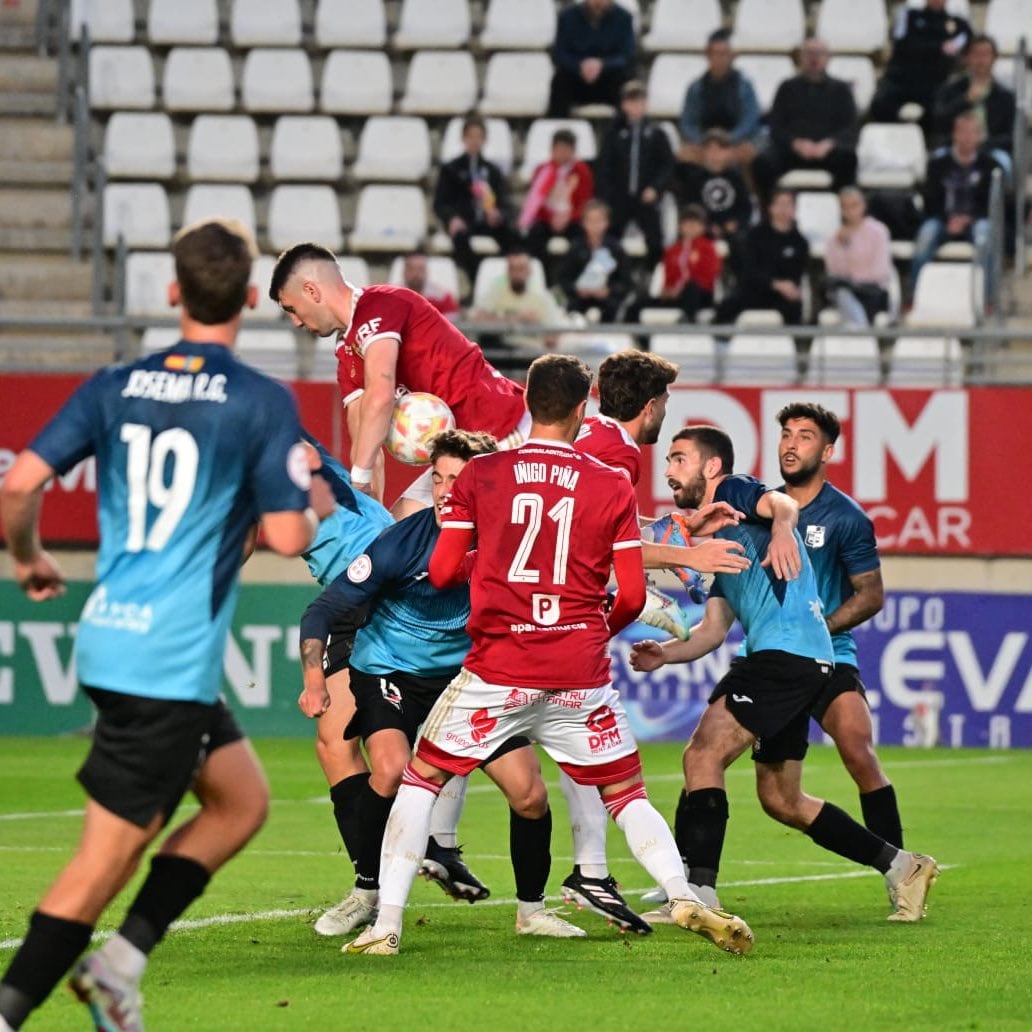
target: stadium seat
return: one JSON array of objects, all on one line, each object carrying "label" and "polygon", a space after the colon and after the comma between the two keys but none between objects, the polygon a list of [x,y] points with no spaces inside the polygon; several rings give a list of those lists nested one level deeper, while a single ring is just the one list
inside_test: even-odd
[{"label": "stadium seat", "polygon": [[796,70],[790,58],[784,55],[768,55],[747,54],[737,57],[735,66],[752,81],[761,110],[766,113],[772,103],[776,92],[781,83],[796,74]]},{"label": "stadium seat", "polygon": [[599,365],[608,355],[636,349],[637,345],[633,335],[624,333],[611,333],[593,330],[583,333],[566,332],[559,335],[556,348],[560,353],[578,356],[596,371]]},{"label": "stadium seat", "polygon": [[869,57],[853,55],[835,55],[828,61],[827,71],[829,75],[849,83],[852,88],[858,112],[862,117],[869,107],[876,85],[876,76],[873,63]]},{"label": "stadium seat", "polygon": [[739,313],[735,321],[735,326],[779,326],[784,324],[784,318],[777,309],[745,309]]},{"label": "stadium seat", "polygon": [[238,359],[268,375],[282,379],[296,379],[298,371],[297,337],[293,331],[286,329],[260,330],[244,328],[238,334],[234,350]]},{"label": "stadium seat", "polygon": [[[504,257],[490,256],[482,259],[478,267],[473,287],[472,308],[482,307],[493,284],[501,277],[507,275],[507,262]],[[532,258],[529,286],[537,290],[546,290],[547,286],[544,266],[538,258]]]},{"label": "stadium seat", "polygon": [[89,66],[89,98],[91,108],[95,110],[130,109],[148,109],[154,107],[155,93],[155,82],[153,62],[148,48],[141,46],[121,47],[97,46],[91,48]]},{"label": "stadium seat", "polygon": [[258,133],[254,120],[248,115],[199,115],[191,126],[187,154],[188,178],[198,181],[221,181],[252,183],[259,177],[259,144]]},{"label": "stadium seat", "polygon": [[535,117],[544,114],[548,103],[550,82],[553,70],[549,57],[543,52],[508,52],[491,55],[486,66],[483,95],[478,108],[479,112],[486,115],[528,116]]},{"label": "stadium seat", "polygon": [[[486,158],[498,165],[507,176],[511,171],[514,158],[513,151],[514,147],[512,133],[509,123],[505,118],[485,118],[486,135],[483,153]],[[463,117],[456,117],[449,120],[442,138],[439,159],[444,164],[457,157],[463,152],[462,133]]]},{"label": "stadium seat", "polygon": [[524,141],[524,155],[519,174],[521,180],[529,182],[536,167],[549,157],[553,132],[561,128],[567,128],[574,132],[577,140],[577,156],[586,161],[592,161],[596,156],[596,138],[590,123],[582,119],[536,119],[530,126]]},{"label": "stadium seat", "polygon": [[915,289],[912,307],[905,320],[908,326],[929,326],[970,327],[976,324],[976,268],[972,263],[932,261],[922,267]]},{"label": "stadium seat", "polygon": [[648,100],[649,112],[653,117],[680,119],[688,85],[705,72],[706,62],[702,55],[662,53],[656,56],[651,65],[648,81]]},{"label": "stadium seat", "polygon": [[[970,20],[972,14],[970,0],[947,0],[946,5],[946,11],[950,14]],[[907,7],[916,8],[924,7],[926,0],[907,0]]]},{"label": "stadium seat", "polygon": [[642,47],[648,51],[677,51],[682,50],[703,51],[709,34],[721,27],[722,19],[719,0],[656,0],[652,10],[650,30],[642,40]]},{"label": "stadium seat", "polygon": [[328,185],[279,185],[273,189],[269,202],[267,236],[273,250],[279,252],[302,240],[314,240],[335,251],[340,249],[343,243],[339,202],[336,191]]},{"label": "stadium seat", "polygon": [[955,338],[915,337],[899,337],[894,342],[891,350],[887,383],[891,386],[931,387],[938,386],[957,387],[963,382],[963,356],[959,340]]},{"label": "stadium seat", "polygon": [[995,39],[1002,54],[1012,54],[1017,51],[1021,37],[1025,37],[1027,46],[1032,48],[1032,0],[989,0],[985,16],[985,32]]},{"label": "stadium seat", "polygon": [[241,90],[243,107],[252,112],[309,112],[314,108],[312,71],[308,55],[303,49],[279,48],[262,48],[249,51],[244,61]]},{"label": "stadium seat", "polygon": [[184,45],[213,46],[218,40],[219,22],[216,0],[150,0],[147,24],[147,32],[150,43],[160,45]]},{"label": "stadium seat", "polygon": [[813,257],[823,257],[826,243],[837,231],[841,223],[840,206],[838,196],[831,192],[802,191],[796,195],[796,218],[798,229],[810,244],[810,252]]},{"label": "stadium seat", "polygon": [[183,225],[189,225],[199,220],[214,217],[234,218],[244,223],[250,230],[252,234],[256,234],[256,221],[254,201],[250,189],[243,185],[212,184],[200,183],[191,185],[186,192],[183,213]]},{"label": "stadium seat", "polygon": [[805,15],[802,0],[739,0],[736,10],[733,33],[734,47],[740,51],[783,52],[789,51],[802,43],[805,33]]},{"label": "stadium seat", "polygon": [[108,176],[114,178],[169,179],[176,174],[176,154],[172,123],[168,114],[155,112],[142,113],[116,112],[109,118],[104,137],[104,160]]},{"label": "stadium seat", "polygon": [[182,339],[179,329],[172,327],[150,327],[144,330],[141,340],[141,354],[146,355],[165,350],[174,346]]},{"label": "stadium seat", "polygon": [[476,106],[477,92],[476,71],[472,55],[467,52],[424,51],[414,53],[409,66],[405,92],[400,103],[400,110],[405,113],[441,115],[452,115],[472,110]]},{"label": "stadium seat", "polygon": [[873,336],[840,336],[830,335],[814,338],[810,350],[804,384],[812,387],[835,386],[877,386],[881,380],[881,371],[878,342]]},{"label": "stadium seat", "polygon": [[520,0],[519,4],[510,0],[489,0],[482,32],[480,36],[480,45],[484,50],[525,49],[548,49],[553,42],[556,26],[556,13],[554,0]]},{"label": "stadium seat", "polygon": [[229,111],[235,107],[235,92],[232,66],[227,51],[216,47],[174,47],[166,58],[163,83],[163,106],[171,111]]},{"label": "stadium seat", "polygon": [[260,46],[298,46],[301,42],[301,13],[298,0],[278,0],[274,4],[264,0],[233,0],[230,22],[230,34],[234,46],[241,48]]},{"label": "stadium seat", "polygon": [[425,120],[417,116],[374,116],[365,121],[359,137],[357,159],[349,171],[358,180],[400,181],[411,182],[420,180],[428,174],[431,162],[430,134]]},{"label": "stadium seat", "polygon": [[174,258],[170,252],[133,252],[127,256],[125,270],[125,296],[126,312],[131,315],[141,315],[154,316],[175,314],[175,310],[169,304],[168,289],[175,277]]},{"label": "stadium seat", "polygon": [[868,123],[861,128],[858,144],[858,184],[865,188],[887,188],[908,189],[924,179],[927,162],[927,157],[924,140],[920,127],[915,124],[890,124]]},{"label": "stadium seat", "polygon": [[317,46],[322,48],[351,47],[382,48],[386,41],[386,15],[384,0],[319,0],[315,18],[315,39]]},{"label": "stadium seat", "polygon": [[286,315],[278,304],[269,297],[269,288],[271,283],[272,273],[276,263],[276,257],[269,255],[259,255],[252,263],[251,282],[257,289],[257,303],[254,309],[244,308],[244,318],[267,319],[281,319]]},{"label": "stadium seat", "polygon": [[353,250],[369,251],[407,252],[415,249],[426,235],[427,227],[426,198],[421,188],[413,186],[368,185],[362,188],[358,201],[354,228],[350,236],[350,245]]},{"label": "stadium seat", "polygon": [[[429,256],[428,261],[427,277],[429,282],[433,284],[438,288],[447,292],[457,299],[461,296],[461,292],[457,268],[453,260],[446,256]],[[403,274],[404,256],[397,256],[392,261],[389,271],[387,282],[396,285],[403,285]]]},{"label": "stadium seat", "polygon": [[736,334],[729,342],[724,358],[724,382],[728,384],[745,385],[792,385],[798,381],[798,368],[794,341],[790,336]]},{"label": "stadium seat", "polygon": [[132,0],[71,0],[69,23],[70,40],[74,44],[80,38],[82,26],[88,27],[90,43],[130,43],[135,35],[135,20]]},{"label": "stadium seat", "polygon": [[825,42],[833,53],[843,52],[861,54],[868,54],[881,50],[888,38],[888,22],[884,0],[821,0],[816,25],[816,35]]},{"label": "stadium seat", "polygon": [[452,49],[465,47],[470,35],[470,6],[468,0],[402,0],[398,28],[392,39],[393,47],[399,50],[418,50],[422,48],[443,48]]},{"label": "stadium seat", "polygon": [[306,180],[335,181],[341,178],[343,167],[343,151],[339,126],[336,120],[326,115],[305,116],[285,115],[277,119],[273,132],[269,155],[270,171],[275,180]]},{"label": "stadium seat", "polygon": [[168,198],[164,187],[157,183],[115,183],[106,185],[103,198],[103,242],[106,247],[115,247],[119,236],[123,237],[127,246],[131,248],[163,248],[169,245],[171,225]]},{"label": "stadium seat", "polygon": [[348,50],[334,50],[327,57],[323,67],[320,95],[320,110],[331,114],[358,115],[385,114],[391,112],[393,87],[390,63],[386,54],[378,51]]},{"label": "stadium seat", "polygon": [[369,285],[371,278],[368,263],[362,258],[358,256],[338,256],[337,263],[345,280],[354,285],[363,287]]},{"label": "stadium seat", "polygon": [[677,363],[679,370],[678,381],[694,383],[713,383],[716,378],[716,346],[713,336],[701,334],[659,333],[653,335],[650,340],[649,350],[654,353]]}]

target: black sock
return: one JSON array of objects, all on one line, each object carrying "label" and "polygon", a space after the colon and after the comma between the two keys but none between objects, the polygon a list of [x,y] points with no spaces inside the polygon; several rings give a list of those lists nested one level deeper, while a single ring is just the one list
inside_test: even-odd
[{"label": "black sock", "polygon": [[892,784],[879,789],[859,795],[865,825],[872,832],[899,849],[903,849],[903,834],[896,796]]},{"label": "black sock", "polygon": [[359,795],[355,813],[357,821],[362,830],[360,849],[355,863],[356,871],[356,888],[372,890],[378,889],[382,843],[387,822],[395,796],[384,797],[375,792],[368,782]]},{"label": "black sock", "polygon": [[552,817],[550,809],[540,818],[523,818],[510,809],[510,854],[515,878],[517,899],[523,902],[539,902],[543,899],[551,864],[550,847],[552,824]]},{"label": "black sock", "polygon": [[352,864],[356,864],[361,845],[361,828],[356,819],[356,804],[361,791],[368,782],[370,772],[362,772],[348,777],[338,782],[330,788],[330,796],[339,833]]},{"label": "black sock", "polygon": [[875,867],[883,873],[887,871],[898,850],[857,822],[842,810],[829,802],[825,802],[818,814],[805,833],[815,841],[819,846],[860,864]]},{"label": "black sock", "polygon": [[690,865],[689,849],[690,843],[688,830],[690,819],[690,810],[688,804],[688,795],[686,790],[682,789],[679,796],[674,818],[674,836],[682,861],[686,865]]},{"label": "black sock", "polygon": [[84,923],[50,916],[37,910],[31,916],[25,939],[9,965],[0,985],[0,1015],[14,1028],[20,1027],[32,1010],[42,1004],[89,943],[93,927]]},{"label": "black sock", "polygon": [[119,932],[122,936],[145,954],[149,954],[165,934],[167,929],[205,889],[212,875],[197,861],[183,856],[158,854],[151,859],[150,872],[133,901]]},{"label": "black sock", "polygon": [[689,881],[693,884],[715,887],[724,841],[729,814],[726,790],[717,788],[708,788],[691,791],[683,796],[683,809],[679,802],[677,820],[680,825],[680,837],[676,841],[689,870]]}]

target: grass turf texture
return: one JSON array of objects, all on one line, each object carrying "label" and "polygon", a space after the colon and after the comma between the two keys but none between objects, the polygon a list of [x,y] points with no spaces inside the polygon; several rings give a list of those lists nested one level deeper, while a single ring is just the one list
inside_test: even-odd
[{"label": "grass turf texture", "polygon": [[[408,910],[400,957],[343,957],[340,939],[320,939],[309,927],[320,909],[337,901],[349,886],[348,872],[310,742],[267,739],[256,744],[272,784],[272,816],[258,839],[223,871],[186,916],[191,920],[282,911],[284,915],[173,931],[160,946],[144,983],[147,1027],[152,1032],[183,1029],[424,1028],[700,1029],[1029,1029],[1032,1011],[1027,945],[1032,920],[1028,786],[1032,781],[1032,754],[888,749],[881,755],[901,801],[907,845],[931,853],[948,866],[932,893],[929,918],[917,925],[892,924],[881,878],[825,852],[803,836],[766,819],[754,797],[751,765],[740,760],[728,778],[732,814],[721,875],[723,905],[747,918],[757,937],[752,955],[737,959],[674,927],[661,927],[650,937],[623,937],[590,912],[572,913],[588,939],[550,940],[515,936],[512,878],[507,857],[508,814],[499,794],[480,773],[474,776],[460,835],[470,867],[492,888],[492,900],[474,905],[449,902],[437,887],[418,880]],[[85,740],[0,739],[0,966],[5,967],[35,903],[72,850],[81,824],[74,814],[83,798],[72,776],[87,747]],[[856,792],[831,749],[820,747],[807,760],[806,788],[859,813]],[[670,819],[678,791],[679,746],[651,745],[643,750],[651,798]],[[58,1031],[88,1027],[87,1011],[59,988],[27,1027]],[[630,859],[621,834],[610,824],[610,863],[631,904],[650,886],[646,874]],[[570,866],[569,832],[562,795],[551,785],[555,822],[549,894],[555,895]],[[128,893],[101,920],[103,930],[117,925],[128,901]]]}]

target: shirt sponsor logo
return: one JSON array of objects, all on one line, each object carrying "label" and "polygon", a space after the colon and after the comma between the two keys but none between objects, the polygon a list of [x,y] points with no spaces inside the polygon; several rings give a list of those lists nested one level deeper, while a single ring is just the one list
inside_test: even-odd
[{"label": "shirt sponsor logo", "polygon": [[100,627],[145,635],[150,632],[153,620],[153,610],[150,604],[141,605],[133,602],[118,602],[109,600],[106,587],[100,584],[90,596],[82,613],[81,622]]},{"label": "shirt sponsor logo", "polygon": [[826,530],[825,526],[819,525],[808,525],[806,528],[805,543],[806,547],[813,548],[820,548],[824,546],[826,538]]},{"label": "shirt sponsor logo", "polygon": [[361,348],[369,339],[377,333],[382,322],[382,317],[376,317],[367,321],[360,326],[356,332],[356,341]]},{"label": "shirt sponsor logo", "polygon": [[558,623],[560,616],[560,595],[533,593],[531,598],[532,606],[532,620],[536,623],[543,626],[552,626]]},{"label": "shirt sponsor logo", "polygon": [[226,402],[228,398],[225,392],[226,378],[225,374],[206,374],[176,373],[159,370],[136,369],[131,371],[129,378],[121,393],[121,397],[142,399],[177,404],[192,401]]},{"label": "shirt sponsor logo", "polygon": [[591,733],[588,737],[589,749],[593,755],[608,751],[621,745],[622,741],[620,731],[617,725],[616,715],[609,706],[605,705],[594,710],[587,718],[585,724]]}]

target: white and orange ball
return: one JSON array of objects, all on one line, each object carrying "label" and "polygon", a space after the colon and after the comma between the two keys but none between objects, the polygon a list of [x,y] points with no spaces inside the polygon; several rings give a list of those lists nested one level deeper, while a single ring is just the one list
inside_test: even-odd
[{"label": "white and orange ball", "polygon": [[385,443],[390,453],[401,462],[412,465],[424,465],[430,462],[430,445],[434,437],[441,432],[455,428],[455,419],[449,407],[441,398],[427,392],[411,392],[402,395],[396,402],[387,438]]}]

